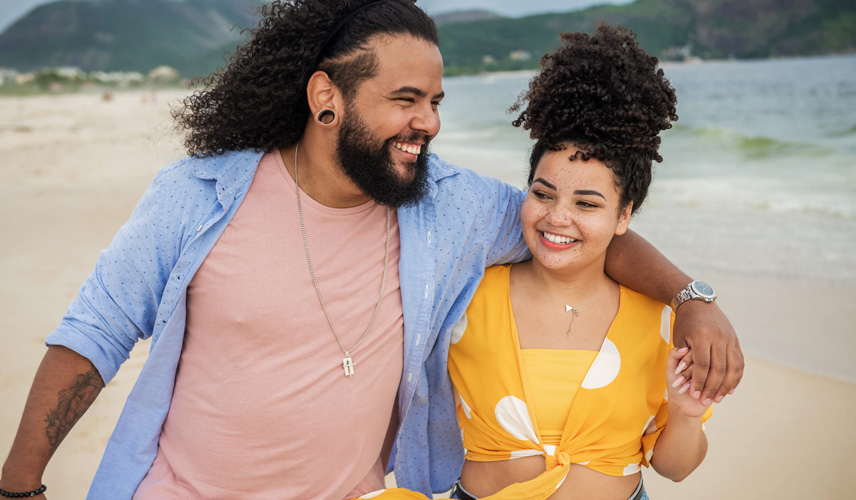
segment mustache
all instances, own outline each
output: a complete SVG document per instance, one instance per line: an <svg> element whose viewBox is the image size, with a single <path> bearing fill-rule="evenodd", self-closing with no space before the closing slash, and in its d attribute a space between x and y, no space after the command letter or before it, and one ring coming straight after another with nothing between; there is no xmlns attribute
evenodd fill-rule
<svg viewBox="0 0 856 500"><path fill-rule="evenodd" d="M409 134L394 136L390 141L404 142L413 143L423 143L425 147L430 143L431 137L427 135L417 132L413 132Z"/></svg>

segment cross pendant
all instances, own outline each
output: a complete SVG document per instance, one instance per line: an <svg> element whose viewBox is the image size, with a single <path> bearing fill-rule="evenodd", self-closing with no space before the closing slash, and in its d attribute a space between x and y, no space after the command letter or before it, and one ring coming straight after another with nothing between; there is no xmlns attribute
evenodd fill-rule
<svg viewBox="0 0 856 500"><path fill-rule="evenodd" d="M354 374L354 368L355 364L347 351L346 356L343 360L344 376L349 377Z"/></svg>

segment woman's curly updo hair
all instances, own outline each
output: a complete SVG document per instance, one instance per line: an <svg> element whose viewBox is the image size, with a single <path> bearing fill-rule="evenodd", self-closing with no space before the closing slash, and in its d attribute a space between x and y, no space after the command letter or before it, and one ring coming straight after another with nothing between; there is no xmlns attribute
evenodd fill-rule
<svg viewBox="0 0 856 500"><path fill-rule="evenodd" d="M198 81L205 87L187 97L171 112L178 130L185 135L184 144L190 155L209 156L233 150L251 149L268 152L295 144L302 136L310 112L306 95L308 79L317 70L324 70L349 100L354 95L360 83L376 74L377 61L368 44L375 35L407 35L439 45L434 21L411 0L279 0L261 7L262 18L258 26L250 31L251 39L236 50L225 67Z"/></svg>
<svg viewBox="0 0 856 500"><path fill-rule="evenodd" d="M657 58L646 54L639 46L634 33L624 27L599 24L593 36L582 33L565 33L560 36L564 44L553 53L545 55L541 61L542 69L512 108L516 112L527 102L526 107L513 122L513 126L522 126L536 142L530 156L529 185L533 181L537 165L546 151L560 151L572 147L569 160L596 158L611 169L621 194L620 207L624 208L632 201L634 212L642 205L652 179L652 161L661 162L659 131L671 128L671 122L677 120L675 92L659 67Z"/></svg>

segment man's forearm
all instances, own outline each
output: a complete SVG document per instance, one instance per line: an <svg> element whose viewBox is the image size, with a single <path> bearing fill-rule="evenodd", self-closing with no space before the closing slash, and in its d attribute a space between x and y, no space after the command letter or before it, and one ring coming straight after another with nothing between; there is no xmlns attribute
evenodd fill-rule
<svg viewBox="0 0 856 500"><path fill-rule="evenodd" d="M715 303L696 300L684 301L675 312L675 321L673 329L673 340L675 347L692 347L693 369L691 383L691 394L705 404L711 401L719 402L738 385L743 373L744 363L736 333L728 319ZM607 251L606 272L614 280L656 300L668 304L692 279L675 266L649 243L632 231L628 231L623 235L613 239Z"/></svg>
<svg viewBox="0 0 856 500"><path fill-rule="evenodd" d="M67 434L95 399L104 385L102 378L89 360L64 347L52 346L45 355L35 377L12 448L2 470L1 488L8 491L29 491L40 487L42 475L49 460Z"/></svg>
<svg viewBox="0 0 856 500"><path fill-rule="evenodd" d="M611 278L619 283L654 299L667 304L690 282L691 278L680 270L652 245L633 231L628 230L625 234L614 238L608 248L605 267L606 272Z"/></svg>

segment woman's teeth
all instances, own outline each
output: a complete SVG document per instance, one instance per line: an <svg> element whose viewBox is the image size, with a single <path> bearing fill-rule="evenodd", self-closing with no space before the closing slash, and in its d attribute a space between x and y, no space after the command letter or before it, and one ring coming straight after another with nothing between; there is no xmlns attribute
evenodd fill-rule
<svg viewBox="0 0 856 500"><path fill-rule="evenodd" d="M553 234L545 232L542 232L544 238L551 242L558 244L569 244L578 240L572 238Z"/></svg>

